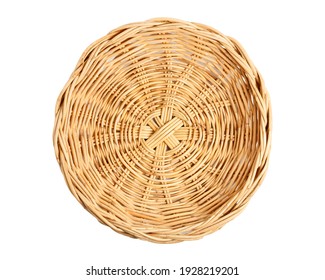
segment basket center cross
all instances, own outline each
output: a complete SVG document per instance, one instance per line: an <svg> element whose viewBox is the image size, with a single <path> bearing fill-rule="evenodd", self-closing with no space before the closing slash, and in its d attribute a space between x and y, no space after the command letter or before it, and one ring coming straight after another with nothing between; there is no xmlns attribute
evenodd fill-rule
<svg viewBox="0 0 325 280"><path fill-rule="evenodd" d="M154 149L158 146L164 143L171 149L175 148L180 142L174 134L174 133L184 125L183 121L177 117L174 117L170 120L164 123L162 119L161 118L157 116L152 119L148 122L148 126L154 131L148 138L145 143L152 149Z"/></svg>

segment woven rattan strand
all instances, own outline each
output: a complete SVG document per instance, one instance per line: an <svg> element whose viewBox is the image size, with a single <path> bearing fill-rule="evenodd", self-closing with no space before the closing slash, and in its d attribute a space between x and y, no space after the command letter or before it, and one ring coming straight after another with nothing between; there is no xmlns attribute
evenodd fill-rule
<svg viewBox="0 0 325 280"><path fill-rule="evenodd" d="M268 162L270 149L271 117L269 96L261 76L240 44L235 40L208 26L172 19L161 18L126 25L116 29L92 44L86 49L57 100L53 138L56 156L70 190L79 202L102 223L120 233L128 236L159 243L172 243L200 238L219 229L241 212L264 178Z"/></svg>

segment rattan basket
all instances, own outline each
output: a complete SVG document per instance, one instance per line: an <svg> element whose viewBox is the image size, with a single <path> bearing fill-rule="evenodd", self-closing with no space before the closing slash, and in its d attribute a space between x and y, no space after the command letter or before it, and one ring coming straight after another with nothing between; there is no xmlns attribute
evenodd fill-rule
<svg viewBox="0 0 325 280"><path fill-rule="evenodd" d="M114 30L88 47L83 54L57 101L53 139L56 156L70 190L80 203L101 222L122 234L158 243L171 243L200 238L219 229L241 212L265 176L270 150L271 117L269 97L261 76L239 43L233 39L208 26L172 19L163 18L125 25Z"/></svg>

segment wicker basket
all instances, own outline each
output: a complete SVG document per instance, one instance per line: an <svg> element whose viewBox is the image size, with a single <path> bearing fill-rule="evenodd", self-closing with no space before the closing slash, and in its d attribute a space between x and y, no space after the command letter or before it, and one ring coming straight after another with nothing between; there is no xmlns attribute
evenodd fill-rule
<svg viewBox="0 0 325 280"><path fill-rule="evenodd" d="M80 203L100 221L120 233L133 237L160 243L171 243L200 238L217 230L241 212L265 176L270 150L271 117L269 96L259 73L238 42L205 25L164 18L125 25L112 31L86 49L57 101L55 125L53 137L56 156L70 190Z"/></svg>

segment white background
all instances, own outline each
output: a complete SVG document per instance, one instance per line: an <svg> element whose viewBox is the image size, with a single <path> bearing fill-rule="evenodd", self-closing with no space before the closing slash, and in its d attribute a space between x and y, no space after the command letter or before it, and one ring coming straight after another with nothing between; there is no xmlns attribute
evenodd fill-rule
<svg viewBox="0 0 325 280"><path fill-rule="evenodd" d="M0 120L1 124L0 151L0 184L1 188L0 201L0 279L105 279L85 275L85 271L89 266L134 267L140 266L176 269L182 266L238 266L241 275L233 278L224 275L223 279L325 279L324 213L325 105L324 81L325 77L325 19L322 1L175 1L6 1L1 0L0 9L0 80ZM264 77L271 97L273 112L273 137L270 167L266 179L243 213L219 231L200 240L170 245L159 245L125 237L102 225L79 205L67 188L55 158L52 142L55 103L60 91L67 80L83 50L92 42L115 28L127 23L149 19L155 17L171 17L207 24L240 41ZM218 277L201 276L194 279L214 279ZM177 279L181 277L174 276L153 279Z"/></svg>

